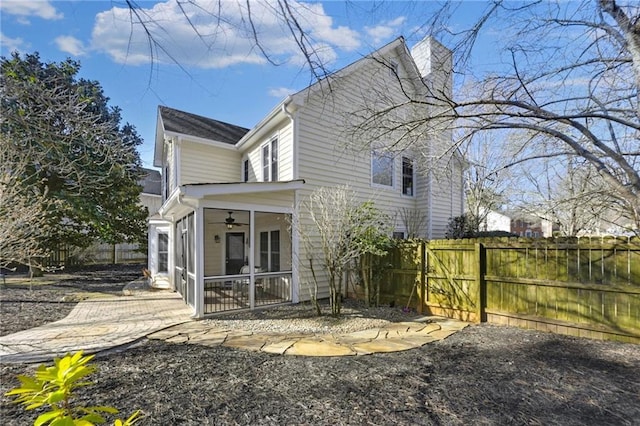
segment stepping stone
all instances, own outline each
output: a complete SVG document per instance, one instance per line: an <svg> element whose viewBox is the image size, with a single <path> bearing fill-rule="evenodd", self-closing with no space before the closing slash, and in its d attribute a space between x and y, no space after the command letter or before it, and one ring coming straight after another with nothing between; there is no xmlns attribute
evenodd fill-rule
<svg viewBox="0 0 640 426"><path fill-rule="evenodd" d="M262 347L266 344L266 340L263 336L259 335L242 335L240 336L230 336L224 341L223 346L234 348L250 350L251 351L260 351Z"/></svg>
<svg viewBox="0 0 640 426"><path fill-rule="evenodd" d="M352 345L353 349L360 353L373 353L377 352L386 353L391 352L402 351L415 348L416 346L408 342L403 341L400 339L377 339L370 342L361 343Z"/></svg>
<svg viewBox="0 0 640 426"><path fill-rule="evenodd" d="M350 347L330 341L318 339L310 339L302 339L293 344L285 353L287 355L322 356L338 356L357 355Z"/></svg>
<svg viewBox="0 0 640 426"><path fill-rule="evenodd" d="M416 335L412 336L408 335L403 337L402 336L402 341L406 342L411 345L412 345L417 348L422 346L428 343L430 343L437 340L437 339L430 335Z"/></svg>
<svg viewBox="0 0 640 426"><path fill-rule="evenodd" d="M284 355L287 350L294 344L299 340L297 339L286 339L276 342L270 342L263 346L261 350L266 353L276 354L280 355Z"/></svg>

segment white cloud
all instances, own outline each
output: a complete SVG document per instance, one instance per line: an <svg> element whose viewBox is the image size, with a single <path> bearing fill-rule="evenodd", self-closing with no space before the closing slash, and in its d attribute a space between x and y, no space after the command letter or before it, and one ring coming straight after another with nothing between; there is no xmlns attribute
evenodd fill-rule
<svg viewBox="0 0 640 426"><path fill-rule="evenodd" d="M365 31L372 39L374 45L379 44L384 41L397 34L399 28L403 25L407 17L401 16L392 20L384 21L378 25L371 27L365 27Z"/></svg>
<svg viewBox="0 0 640 426"><path fill-rule="evenodd" d="M276 88L270 88L268 92L269 95L280 99L297 92L297 90L289 88L283 87L278 87Z"/></svg>
<svg viewBox="0 0 640 426"><path fill-rule="evenodd" d="M74 56L80 56L85 55L86 51L82 41L72 36L58 36L54 41L59 49L63 52L68 53Z"/></svg>
<svg viewBox="0 0 640 426"><path fill-rule="evenodd" d="M26 17L36 17L48 20L57 20L63 18L63 14L57 11L50 1L16 0L3 0L0 4L0 10L4 13L17 16L19 17L18 22L25 24L30 24Z"/></svg>
<svg viewBox="0 0 640 426"><path fill-rule="evenodd" d="M29 48L29 44L24 42L23 38L11 38L0 32L0 44L4 50L5 48L9 52L18 51Z"/></svg>
<svg viewBox="0 0 640 426"><path fill-rule="evenodd" d="M218 0L199 1L196 8L192 3L182 2L180 6L176 0L168 0L146 8L137 8L136 12L152 35L155 43L151 45L139 18L131 22L130 9L115 7L97 15L93 29L91 47L108 55L117 63L144 64L153 61L205 68L222 68L237 64L262 64L267 62L260 47L277 63L304 64L304 57L281 17L280 12L275 4L266 0L252 1L250 14L260 46L256 46L251 28L248 24L249 11L244 1L227 1L219 3L222 7L218 16ZM322 5L291 1L289 5L295 17L308 36L319 57L325 61L333 61L337 56L336 49L351 51L360 46L359 33L344 26L335 26L331 17L326 15Z"/></svg>

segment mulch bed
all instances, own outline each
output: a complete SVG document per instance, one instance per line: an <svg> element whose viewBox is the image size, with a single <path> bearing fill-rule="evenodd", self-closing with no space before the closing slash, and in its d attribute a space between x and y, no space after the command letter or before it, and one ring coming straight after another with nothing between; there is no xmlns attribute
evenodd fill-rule
<svg viewBox="0 0 640 426"><path fill-rule="evenodd" d="M116 406L125 416L140 408L146 416L139 425L268 424L351 425L421 424L432 425L485 424L640 425L640 345L595 341L532 331L484 324L471 326L444 340L410 351L357 357L317 358L269 355L219 347L207 347L145 340L123 351L98 356L95 361L100 370L92 377L96 384L79 392L79 397L87 404ZM41 286L30 292L22 286L0 287L0 322L3 335L64 317L73 307L74 302L60 302L65 296L90 291L118 294L126 282L139 277L139 268L85 271L52 286ZM3 395L0 404L2 424L31 425L38 413L27 413ZM0 364L0 392L4 393L18 383L14 375L33 372L35 365ZM397 317L397 312L390 308L389 318Z"/></svg>

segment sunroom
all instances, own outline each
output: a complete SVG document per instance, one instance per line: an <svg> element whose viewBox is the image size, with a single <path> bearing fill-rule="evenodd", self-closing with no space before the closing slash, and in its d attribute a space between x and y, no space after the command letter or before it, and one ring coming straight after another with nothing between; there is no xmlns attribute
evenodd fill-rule
<svg viewBox="0 0 640 426"><path fill-rule="evenodd" d="M150 221L149 238L149 264L153 282L159 287L164 285L177 291L194 311L194 317L200 318L221 312L250 309L298 301L298 286L295 259L297 237L293 231L292 222L296 191L302 187L303 180L282 182L225 183L183 185L174 192L154 219Z"/></svg>

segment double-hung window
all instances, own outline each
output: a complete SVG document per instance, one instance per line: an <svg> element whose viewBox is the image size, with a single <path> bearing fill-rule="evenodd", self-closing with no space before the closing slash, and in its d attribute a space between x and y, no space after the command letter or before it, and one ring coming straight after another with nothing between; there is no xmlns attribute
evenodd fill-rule
<svg viewBox="0 0 640 426"><path fill-rule="evenodd" d="M243 182L248 182L249 180L249 170L250 164L248 159L245 159L243 162L243 171L242 169L243 177Z"/></svg>
<svg viewBox="0 0 640 426"><path fill-rule="evenodd" d="M376 185L391 187L394 187L394 160L393 156L387 153L377 151L373 150L372 153L372 183Z"/></svg>
<svg viewBox="0 0 640 426"><path fill-rule="evenodd" d="M402 161L402 191L403 195L411 196L415 196L415 183L414 164L412 159L403 156Z"/></svg>
<svg viewBox="0 0 640 426"><path fill-rule="evenodd" d="M264 182L271 181L278 181L278 140L279 139L275 138L262 146L262 158L263 180Z"/></svg>
<svg viewBox="0 0 640 426"><path fill-rule="evenodd" d="M158 261L158 273L168 273L168 258L169 238L168 234L163 232L158 232L158 251L157 255Z"/></svg>

